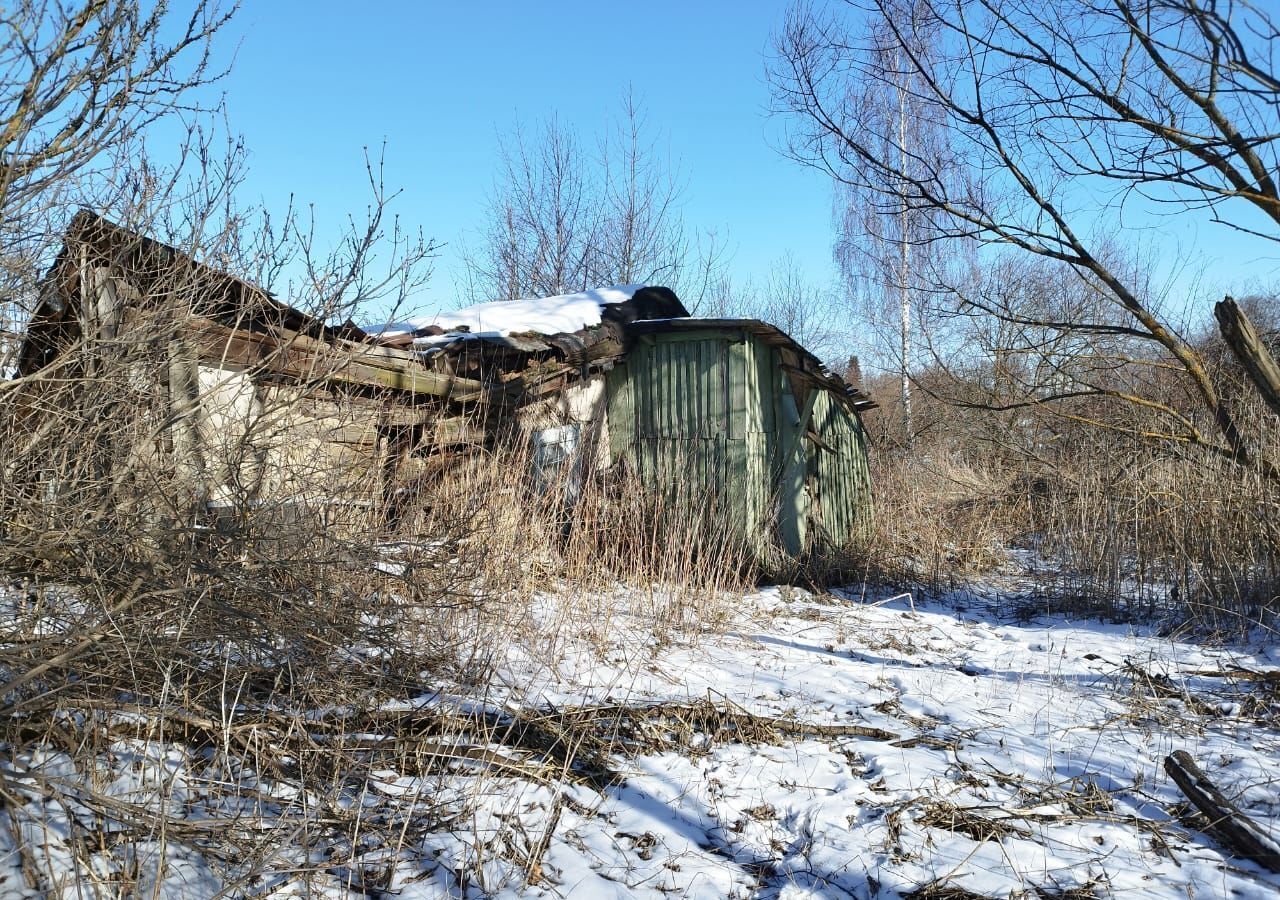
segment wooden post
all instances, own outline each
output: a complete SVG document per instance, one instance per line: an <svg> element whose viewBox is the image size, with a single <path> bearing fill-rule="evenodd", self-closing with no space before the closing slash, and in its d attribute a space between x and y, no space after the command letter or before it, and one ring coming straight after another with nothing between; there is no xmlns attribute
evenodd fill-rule
<svg viewBox="0 0 1280 900"><path fill-rule="evenodd" d="M1272 412L1280 417L1280 367L1250 320L1230 296L1215 305L1214 314L1224 341L1238 360Z"/></svg>
<svg viewBox="0 0 1280 900"><path fill-rule="evenodd" d="M168 348L168 381L170 405L170 431L180 509L191 506L199 510L206 498L205 469L197 419L200 401L197 357L180 334L170 337Z"/></svg>
<svg viewBox="0 0 1280 900"><path fill-rule="evenodd" d="M811 498L806 495L807 454L805 447L808 429L820 390L810 384L802 408L797 411L794 425L779 421L779 431L784 433L783 447L779 460L780 470L778 478L780 532L787 552L798 558L804 552ZM794 393L782 394L784 407L787 414L796 405ZM793 391L796 382L792 380Z"/></svg>

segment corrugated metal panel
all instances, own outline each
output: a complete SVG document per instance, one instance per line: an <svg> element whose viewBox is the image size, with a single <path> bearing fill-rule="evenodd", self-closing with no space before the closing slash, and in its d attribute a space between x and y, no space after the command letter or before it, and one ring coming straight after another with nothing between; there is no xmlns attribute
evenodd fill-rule
<svg viewBox="0 0 1280 900"><path fill-rule="evenodd" d="M863 533L870 526L871 506L870 483L865 432L857 418L824 392L815 406L812 428L823 445L809 441L818 496L812 511L815 534L828 549L839 549Z"/></svg>
<svg viewBox="0 0 1280 900"><path fill-rule="evenodd" d="M797 401L776 349L754 334L727 328L648 334L607 377L611 448L614 459L627 459L644 480L673 494L726 503L747 536L763 550L776 517L782 544L791 555L800 555L811 544L829 549L845 545L869 519L869 495L865 439L856 417L824 390L806 391ZM811 428L829 449L824 449L807 437Z"/></svg>

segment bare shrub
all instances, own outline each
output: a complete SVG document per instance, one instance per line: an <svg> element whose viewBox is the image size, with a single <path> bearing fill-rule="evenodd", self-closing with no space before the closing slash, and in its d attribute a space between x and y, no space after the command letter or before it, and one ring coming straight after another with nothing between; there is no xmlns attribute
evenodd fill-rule
<svg viewBox="0 0 1280 900"><path fill-rule="evenodd" d="M1132 453L1121 466L1113 458L1090 459L1074 470L1063 469L1032 506L1042 554L1061 563L1053 573L1045 573L1056 593L1104 601L1111 614L1140 620L1185 621L1200 627L1234 633L1273 622L1280 585L1274 517L1277 499L1268 481L1246 476L1228 462L1196 455L1184 457L1155 453Z"/></svg>
<svg viewBox="0 0 1280 900"><path fill-rule="evenodd" d="M1034 581L1038 608L1236 633L1260 625L1271 627L1280 586L1277 576L1276 485L1269 477L1195 445L1152 441L1165 413L1086 397L1050 405L1020 404L1000 411L985 401L1008 361L997 356L991 364L918 373L917 437L913 452L904 448L892 399L867 419L872 436L876 525L863 555L872 576L945 587L983 573L1008 569L1016 549ZM1212 363L1244 435L1269 457L1277 454L1275 420L1243 381L1238 368L1207 335L1196 340ZM1195 411L1173 374L1152 363L1145 370L1144 392L1194 421ZM1097 384L1118 386L1133 373L1116 372L1111 383L1095 374Z"/></svg>
<svg viewBox="0 0 1280 900"><path fill-rule="evenodd" d="M860 550L867 574L875 580L896 583L917 583L933 588L951 588L980 575L1008 568L1008 546L1026 531L1027 504L1020 478L999 466L971 460L956 452L919 457L878 458L872 470L877 509L873 526Z"/></svg>
<svg viewBox="0 0 1280 900"><path fill-rule="evenodd" d="M551 469L540 468L527 437L517 429L488 451L465 459L437 481L421 491L408 529L428 535L459 515L474 523L465 554L472 562L478 588L487 596L504 596L515 602L504 608L521 610L536 597L556 591L567 604L561 611L567 618L554 624L550 633L579 626L608 631L608 611L618 604L604 600L624 588L628 594L627 606L649 627L697 627L720 618L725 593L754 582L752 549L732 524L730 512L686 479L675 479L661 490L645 484L622 464L601 471L590 450L569 457Z"/></svg>
<svg viewBox="0 0 1280 900"><path fill-rule="evenodd" d="M73 859L31 858L33 889L56 891L60 879L74 872L69 888L115 893L127 888L158 835L219 868L216 881L252 884L281 864L308 869L313 863L297 853L311 841L353 849L363 813L349 801L367 791L374 758L346 731L305 724L319 710L356 716L428 691L424 678L468 678L475 663L454 650L479 639L461 611L482 601L447 557L472 524L463 517L441 524L431 544L387 549L377 540L380 505L360 501L362 474L336 484L334 464L294 452L312 402L343 409L344 397L315 384L259 388L260 404L231 427L216 390L189 395L174 364L174 348L189 338L189 324L165 306L140 304L110 333L85 336L42 372L5 384L0 394L0 531L0 568L7 580L0 650L0 737L12 762L3 779L9 817L24 836L64 816L70 829L57 842ZM115 762L123 752L139 758L138 788L120 791ZM228 458L200 457L188 443L200 430L205 450L226 438ZM216 833L187 824L191 816L230 816ZM127 835L107 847L94 846L92 836L106 827ZM264 457L259 478L235 451ZM327 813L319 815L285 801L290 792ZM181 773L165 767L166 752L182 754ZM148 877L161 878L166 856L160 852Z"/></svg>
<svg viewBox="0 0 1280 900"><path fill-rule="evenodd" d="M385 479L376 453L346 453L344 440L369 441L388 399L372 389L342 388L329 377L350 360L318 354L309 376L286 375L280 362L312 338L282 330L255 363L210 359L208 316L246 298L225 293L240 283L130 241L108 267L73 266L88 302L63 333L56 317L38 320L27 335L31 357L18 378L0 384L0 688L0 740L10 764L0 776L0 794L33 891L110 895L150 890L164 880L196 878L196 893L249 891L283 867L299 882L361 883L368 876L352 863L376 832L385 848L408 841L435 822L430 802L368 801L380 765L394 764L417 779L441 777L452 755L446 749L388 748L347 724L427 693L440 683L484 684L486 657L459 648L490 646L473 611L487 601L454 556L474 525L464 509L438 519L430 541L384 543ZM323 316L344 308L348 288L369 289L360 262L380 232L375 216L345 279L324 279L311 311ZM404 287L425 248L393 261L390 280ZM44 289L58 292L65 269L55 266ZM244 306L244 323L279 309ZM94 304L94 288L104 288L121 303Z"/></svg>

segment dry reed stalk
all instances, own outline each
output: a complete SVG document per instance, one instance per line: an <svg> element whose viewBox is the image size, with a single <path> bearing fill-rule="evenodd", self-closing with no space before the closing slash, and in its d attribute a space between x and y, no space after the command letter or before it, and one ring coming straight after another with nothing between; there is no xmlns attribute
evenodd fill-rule
<svg viewBox="0 0 1280 900"><path fill-rule="evenodd" d="M265 390L245 420L225 431L217 459L202 461L204 476L225 487L217 516L206 515L176 432L171 385L161 378L176 323L140 315L111 342L73 347L55 372L21 390L0 393L0 570L23 586L0 597L13 610L0 627L0 679L5 682L0 740L15 766L0 779L18 828L42 829L56 810L73 809L70 844L82 858L71 889L91 890L92 872L111 870L111 891L139 881L138 848L155 837L196 854L238 891L281 869L299 883L333 881L376 887L392 876L366 853L367 846L413 848L429 833L480 811L512 781L549 785L608 768L604 756L619 749L587 722L454 722L417 737L408 721L385 721L380 736L355 726L442 686L478 705L513 698L495 679L508 646L519 643L555 661L573 640L612 641L631 632L668 636L695 632L724 618L727 593L753 578L741 544L724 540L724 519L689 485L655 493L622 473L590 473L572 485L570 468L532 490L527 444L503 441L408 489L389 528L372 506L338 502L323 489L331 470L314 457L281 451L300 408L321 398L341 420L346 400L332 392ZM121 800L110 786L121 752L146 755L161 746L181 755L182 782L166 781L147 803ZM496 844L478 838L457 879L480 878L496 858L535 867L549 837L519 834L514 824ZM389 771L417 784L408 803L385 789ZM194 826L171 801L213 817L218 827ZM340 709L348 727L321 728L316 715ZM432 800L434 786L468 785L449 802ZM367 486L347 478L344 491L373 494L380 487L371 472ZM279 471L254 471L254 458L266 453L282 462ZM85 842L112 822L114 841L99 848ZM48 856L33 863L41 879L57 874ZM299 854L302 847L327 848L324 862ZM534 757L525 745L534 732L544 735Z"/></svg>

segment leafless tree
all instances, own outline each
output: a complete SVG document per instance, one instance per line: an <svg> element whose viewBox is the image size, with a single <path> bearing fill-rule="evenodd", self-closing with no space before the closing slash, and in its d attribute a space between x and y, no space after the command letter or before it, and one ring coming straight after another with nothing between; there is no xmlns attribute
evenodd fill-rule
<svg viewBox="0 0 1280 900"><path fill-rule="evenodd" d="M34 275L45 262L54 237L79 205L112 199L141 188L121 174L137 175L142 133L159 118L196 109L198 89L220 76L211 61L211 40L235 11L235 3L224 6L216 0L195 0L179 13L164 3L148 4L116 0L22 0L8 5L0 21L0 223L0 273L6 305L0 315L0 328L20 329L29 305Z"/></svg>
<svg viewBox="0 0 1280 900"><path fill-rule="evenodd" d="M898 375L900 402L906 440L912 433L911 379L914 335L923 327L923 308L916 298L926 287L924 275L937 261L938 245L930 241L929 211L909 204L907 180L890 179L869 190L852 183L841 184L837 194L837 226L836 259L855 296L875 324L890 319L894 336L889 354ZM897 155L897 165L905 172L916 172L926 165L945 171L946 131L936 126L936 114L928 108L916 73L896 39L900 34L918 57L929 57L936 43L931 15L916 0L894 0L883 15L869 15L862 37L867 46L868 62L878 75L859 84L859 103L866 120L875 124L883 155ZM890 17L897 25L897 33L887 24ZM870 177L881 177L887 173L868 173Z"/></svg>
<svg viewBox="0 0 1280 900"><path fill-rule="evenodd" d="M660 283L674 288L696 306L719 268L722 247L712 234L695 239L681 217L682 187L677 169L662 157L642 105L628 92L623 101L621 114L600 141L598 153L589 153L560 120L552 119L532 137L519 129L503 148L503 168L489 205L480 247L468 259L468 280L475 299L517 299L558 294L607 284Z"/></svg>
<svg viewBox="0 0 1280 900"><path fill-rule="evenodd" d="M621 117L601 147L603 194L599 252L595 262L596 280L623 283L661 283L679 276L690 256L690 241L680 214L681 186L676 168L662 160L643 108L631 92L624 97Z"/></svg>
<svg viewBox="0 0 1280 900"><path fill-rule="evenodd" d="M523 297L552 295L588 288L593 268L592 259L597 250L601 211L588 172L588 163L578 142L557 119L551 119L531 140L518 128L512 140L502 145L503 172L489 204L488 221L480 254L471 261L475 279L487 299L519 299Z"/></svg>
<svg viewBox="0 0 1280 900"><path fill-rule="evenodd" d="M1254 451L1199 351L1138 280L1107 250L1111 238L1097 220L1127 212L1205 213L1215 221L1270 238L1280 237L1280 202L1275 180L1280 88L1270 57L1277 45L1277 27L1265 8L1248 2L1201 2L1197 0L1077 0L1066 5L1035 0L963 2L923 0L918 9L937 38L937 52L924 55L887 0L793 10L780 37L772 78L777 101L801 123L790 148L795 156L859 190L886 191L886 186L904 185L908 207L930 215L938 239L973 241L989 256L1006 251L1032 254L1067 266L1104 297L1115 315L1100 321L1045 318L1028 309L970 308L1017 325L1024 320L1066 335L1115 338L1148 345L1161 365L1175 367L1199 406L1191 415L1159 398L1084 382L1025 401L1036 404L1091 398L1127 402L1156 415L1160 427L1144 429L1144 437L1173 445L1194 446L1277 477L1275 464ZM865 46L851 39L850 19L865 11L883 18L921 104L935 113L952 149L947 169L868 117L857 101L855 86L883 84L888 77ZM1263 224L1249 225L1241 205L1262 213Z"/></svg>

